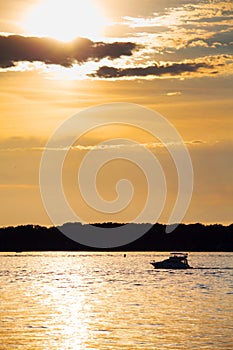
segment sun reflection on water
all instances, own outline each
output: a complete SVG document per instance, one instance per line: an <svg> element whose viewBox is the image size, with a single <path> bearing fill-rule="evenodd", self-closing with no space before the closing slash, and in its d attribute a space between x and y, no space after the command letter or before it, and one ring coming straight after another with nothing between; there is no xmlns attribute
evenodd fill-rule
<svg viewBox="0 0 233 350"><path fill-rule="evenodd" d="M91 349L189 349L204 348L210 350L228 349L232 339L231 330L231 301L232 289L231 278L232 270L217 269L207 270L195 269L187 271L154 271L149 262L155 257L152 253L129 253L125 259L122 253L26 253L24 254L1 256L0 282L1 294L1 329L0 333L1 341L0 349L49 349L53 350L64 349L76 350ZM197 253L190 261L193 265L205 262L209 265L213 260L206 255L199 257ZM220 257L215 261L227 261ZM225 264L229 265L232 254Z"/></svg>

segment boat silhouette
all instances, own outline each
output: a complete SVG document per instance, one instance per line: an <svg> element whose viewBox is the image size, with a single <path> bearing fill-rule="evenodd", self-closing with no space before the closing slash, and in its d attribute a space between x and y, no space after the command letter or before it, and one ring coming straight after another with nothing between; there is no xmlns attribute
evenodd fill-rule
<svg viewBox="0 0 233 350"><path fill-rule="evenodd" d="M170 254L169 258L162 261L156 262L154 261L150 263L157 269L187 269L192 268L188 263L188 253L181 253L173 252L175 253L170 253Z"/></svg>

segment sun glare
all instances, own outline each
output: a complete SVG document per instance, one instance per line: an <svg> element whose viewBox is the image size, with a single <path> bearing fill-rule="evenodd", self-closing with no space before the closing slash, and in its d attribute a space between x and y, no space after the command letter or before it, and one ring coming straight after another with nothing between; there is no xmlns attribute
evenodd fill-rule
<svg viewBox="0 0 233 350"><path fill-rule="evenodd" d="M58 40L65 41L70 41L77 37L86 37L96 41L103 36L103 28L107 25L107 21L96 6L88 0L64 0L60 1L54 0L46 0L34 7L27 16L23 24L28 34L33 35L52 37Z"/></svg>

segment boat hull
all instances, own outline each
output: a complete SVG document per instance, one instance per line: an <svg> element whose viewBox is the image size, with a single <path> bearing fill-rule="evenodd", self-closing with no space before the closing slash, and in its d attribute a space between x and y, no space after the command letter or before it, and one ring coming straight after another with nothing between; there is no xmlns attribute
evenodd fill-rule
<svg viewBox="0 0 233 350"><path fill-rule="evenodd" d="M188 269L193 268L187 264L183 263L178 261L179 262L174 261L170 261L170 259L167 260L159 262L154 262L150 263L155 267L153 268L160 269Z"/></svg>
<svg viewBox="0 0 233 350"><path fill-rule="evenodd" d="M150 263L157 269L189 269L193 267L189 266L188 261L187 259L188 255L187 253L183 253L175 252L176 253L171 253L169 258L159 262L154 261Z"/></svg>

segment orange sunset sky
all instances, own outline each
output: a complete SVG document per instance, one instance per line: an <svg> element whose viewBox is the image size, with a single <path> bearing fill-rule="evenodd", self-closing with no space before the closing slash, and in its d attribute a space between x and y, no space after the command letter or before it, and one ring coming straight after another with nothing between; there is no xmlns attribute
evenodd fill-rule
<svg viewBox="0 0 233 350"><path fill-rule="evenodd" d="M189 150L193 164L194 176L194 188L191 204L182 222L223 223L232 223L233 173L232 107L233 75L233 1L145 0L90 0L84 1L64 0L0 0L0 119L1 123L0 136L0 226L24 224L36 224L51 225L40 196L39 179L40 159L48 138L60 124L76 113L86 108L100 104L118 102L135 103L159 112L177 129ZM122 126L122 128L100 128L83 137L79 142L83 147L77 147L75 153L69 152L64 169L64 184L66 195L72 206L86 222L113 221L127 222L133 219L146 197L147 191L143 173L129 162L116 160L114 164L103 167L97 180L97 187L103 197L111 201L116 197L115 184L122 176L130 179L135 189L133 203L123 212L112 214L97 213L85 204L76 186L76 170L83 157L96 143L112 137L127 137L142 143L153 142L151 136L139 130ZM177 174L173 163L164 147L154 147L152 151L160 161L166 176L168 190L166 204L158 222L166 222L176 198L177 190Z"/></svg>

